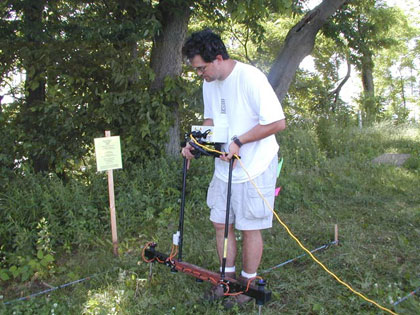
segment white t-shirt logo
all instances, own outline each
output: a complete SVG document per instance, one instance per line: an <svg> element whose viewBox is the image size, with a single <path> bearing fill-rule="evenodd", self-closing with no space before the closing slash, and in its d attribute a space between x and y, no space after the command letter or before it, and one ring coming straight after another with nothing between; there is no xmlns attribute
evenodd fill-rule
<svg viewBox="0 0 420 315"><path fill-rule="evenodd" d="M226 114L226 104L225 99L221 99L221 114Z"/></svg>

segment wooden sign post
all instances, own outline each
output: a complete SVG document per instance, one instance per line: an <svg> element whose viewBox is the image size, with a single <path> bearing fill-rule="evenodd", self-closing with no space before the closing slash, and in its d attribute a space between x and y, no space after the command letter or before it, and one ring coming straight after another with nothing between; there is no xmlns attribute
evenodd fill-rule
<svg viewBox="0 0 420 315"><path fill-rule="evenodd" d="M98 171L107 171L108 179L109 203L110 209L111 227L113 250L114 255L118 257L118 241L116 220L115 197L114 190L113 169L121 169L122 167L120 143L119 137L111 137L111 131L105 131L105 138L95 138L95 147L97 162L97 167Z"/></svg>
<svg viewBox="0 0 420 315"><path fill-rule="evenodd" d="M112 236L113 250L115 256L118 256L118 240L117 229L116 220L115 199L114 189L113 170L111 169L107 170L108 180L109 201L110 207L111 229ZM106 137L110 137L111 136L111 132L109 131L105 131L105 135Z"/></svg>

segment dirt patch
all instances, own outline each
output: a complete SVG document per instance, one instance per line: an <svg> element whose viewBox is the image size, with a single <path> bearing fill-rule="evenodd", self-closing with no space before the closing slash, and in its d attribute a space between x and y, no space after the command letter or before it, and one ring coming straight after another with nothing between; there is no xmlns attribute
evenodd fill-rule
<svg viewBox="0 0 420 315"><path fill-rule="evenodd" d="M398 166L402 166L405 162L410 156L410 154L401 154L387 153L379 156L375 158L372 162L378 164L388 164Z"/></svg>

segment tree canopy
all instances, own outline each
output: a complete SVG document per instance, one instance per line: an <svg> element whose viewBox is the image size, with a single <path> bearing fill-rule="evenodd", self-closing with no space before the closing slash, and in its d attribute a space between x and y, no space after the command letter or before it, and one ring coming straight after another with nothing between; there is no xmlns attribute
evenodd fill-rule
<svg viewBox="0 0 420 315"><path fill-rule="evenodd" d="M418 77L419 66L418 31L400 10L388 7L383 1L358 0L349 2L325 0L310 11L307 7L308 1L290 0L213 1L169 0L135 2L120 0L88 1L67 0L51 1L7 0L0 3L0 74L1 98L0 125L2 134L0 159L2 174L29 169L39 172L55 172L64 178L92 164L93 138L102 136L105 129L122 138L124 164L129 166L163 154L178 154L180 142L191 124L199 122L202 109L200 83L182 60L181 46L188 33L209 26L222 34L233 58L256 65L266 73L283 104L290 120L344 117L346 121L356 123L356 110L362 110L365 120L372 121L395 115L402 121L408 118L408 105L417 102L419 90ZM353 64L361 78L363 92L359 97L359 108L354 108L340 99L340 92L347 80L340 77L340 65L347 65L347 78ZM310 53L316 62L314 72L299 70L299 63ZM18 75L24 80L13 80Z"/></svg>

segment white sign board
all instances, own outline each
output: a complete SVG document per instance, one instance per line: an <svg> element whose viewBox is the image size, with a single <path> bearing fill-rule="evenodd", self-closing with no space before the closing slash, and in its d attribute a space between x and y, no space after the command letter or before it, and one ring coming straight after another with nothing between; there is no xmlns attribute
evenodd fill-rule
<svg viewBox="0 0 420 315"><path fill-rule="evenodd" d="M117 169L122 169L122 162L120 140L120 136L110 136L112 137L96 138L94 140L95 146L95 150L97 165L97 171L103 171Z"/></svg>

